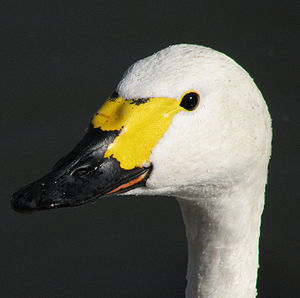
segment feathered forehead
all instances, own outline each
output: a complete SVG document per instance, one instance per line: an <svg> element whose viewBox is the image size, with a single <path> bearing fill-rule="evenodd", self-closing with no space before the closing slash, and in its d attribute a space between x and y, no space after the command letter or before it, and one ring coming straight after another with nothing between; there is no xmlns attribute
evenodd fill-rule
<svg viewBox="0 0 300 298"><path fill-rule="evenodd" d="M140 60L133 64L125 73L117 88L119 95L125 98L170 97L179 99L183 92L194 89L195 90L201 88L204 93L209 85L209 81L214 79L214 87L216 87L216 81L218 77L223 78L234 69L242 70L234 61L225 55L209 48L195 45L182 44L168 47L150 56Z"/></svg>

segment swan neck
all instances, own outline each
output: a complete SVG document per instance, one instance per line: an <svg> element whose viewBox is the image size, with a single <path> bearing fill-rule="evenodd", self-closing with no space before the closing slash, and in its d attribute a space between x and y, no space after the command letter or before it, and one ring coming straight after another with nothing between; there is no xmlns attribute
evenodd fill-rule
<svg viewBox="0 0 300 298"><path fill-rule="evenodd" d="M262 184L255 188L251 187L242 194L235 190L226 191L221 197L189 200L177 198L181 208L186 229L186 233L188 244L188 262L186 298L202 297L255 297L257 293L256 290L256 284L258 265L258 251L260 227L260 221L264 203L264 186Z"/></svg>

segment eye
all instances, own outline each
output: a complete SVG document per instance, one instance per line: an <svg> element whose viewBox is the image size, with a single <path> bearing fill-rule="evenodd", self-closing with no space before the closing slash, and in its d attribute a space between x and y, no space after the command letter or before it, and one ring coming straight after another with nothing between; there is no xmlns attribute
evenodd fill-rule
<svg viewBox="0 0 300 298"><path fill-rule="evenodd" d="M200 101L200 96L198 93L194 92L187 92L182 98L180 104L180 106L187 110L191 111L195 109L198 105Z"/></svg>

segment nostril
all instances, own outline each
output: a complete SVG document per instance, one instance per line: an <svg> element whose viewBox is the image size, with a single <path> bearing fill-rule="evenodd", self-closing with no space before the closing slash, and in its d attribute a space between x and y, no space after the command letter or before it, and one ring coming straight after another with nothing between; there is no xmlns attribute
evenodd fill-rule
<svg viewBox="0 0 300 298"><path fill-rule="evenodd" d="M97 169L90 166L82 166L80 167L79 167L75 169L71 172L71 175L76 177L80 177L88 175L91 171L96 170L94 169Z"/></svg>

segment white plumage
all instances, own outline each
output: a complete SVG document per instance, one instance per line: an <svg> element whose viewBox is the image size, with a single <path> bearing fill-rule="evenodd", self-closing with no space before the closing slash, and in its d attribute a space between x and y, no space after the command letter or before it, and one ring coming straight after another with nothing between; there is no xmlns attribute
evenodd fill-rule
<svg viewBox="0 0 300 298"><path fill-rule="evenodd" d="M174 45L137 62L125 73L114 94L95 115L85 136L75 148L55 165L52 172L14 193L11 202L13 208L18 211L28 211L81 205L94 200L100 196L113 194L130 189L126 194L166 195L175 197L180 204L185 224L188 243L188 261L186 297L256 297L256 284L258 264L258 249L261 214L263 210L265 186L267 179L267 169L271 148L271 122L267 107L261 94L248 73L226 55L205 47L193 45Z"/></svg>
<svg viewBox="0 0 300 298"><path fill-rule="evenodd" d="M196 110L191 112L181 112L175 115L169 128L154 148L149 160L153 165L153 170L147 182L146 188L140 188L127 192L127 194L168 195L176 197L180 204L185 222L189 254L186 297L256 297L256 284L258 264L258 245L261 214L263 210L265 186L267 179L267 169L271 148L271 120L263 97L253 81L246 71L226 55L202 46L192 45L174 45L137 62L127 70L116 90L122 98L169 97L179 99L186 91L193 90L200 94L200 104Z"/></svg>

